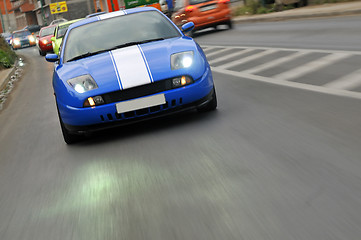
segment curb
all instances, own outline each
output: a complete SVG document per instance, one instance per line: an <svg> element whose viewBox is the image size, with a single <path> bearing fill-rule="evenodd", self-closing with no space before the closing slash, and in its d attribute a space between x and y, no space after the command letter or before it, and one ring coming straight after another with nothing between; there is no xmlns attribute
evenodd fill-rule
<svg viewBox="0 0 361 240"><path fill-rule="evenodd" d="M285 16L270 16L264 15L257 17L256 15L255 17L241 18L237 19L237 17L232 20L236 23L246 23L257 22L278 21L288 20L299 19L312 18L323 17L342 16L346 15L350 15L361 14L361 9L358 9L354 10L348 10L337 12L326 12L322 13L304 14L296 14Z"/></svg>
<svg viewBox="0 0 361 240"><path fill-rule="evenodd" d="M1 91L5 88L9 81L11 77L14 73L16 70L16 68L18 64L18 59L16 59L16 60L13 67L12 68L12 69L4 79L0 86L0 91Z"/></svg>

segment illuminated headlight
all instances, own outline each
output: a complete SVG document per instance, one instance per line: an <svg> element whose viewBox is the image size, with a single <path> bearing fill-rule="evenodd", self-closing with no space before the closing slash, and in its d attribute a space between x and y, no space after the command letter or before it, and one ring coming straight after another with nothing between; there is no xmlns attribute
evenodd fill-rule
<svg viewBox="0 0 361 240"><path fill-rule="evenodd" d="M173 78L172 81L172 88L176 88L188 85L192 83L193 83L193 81L191 77L187 76L180 76L182 77Z"/></svg>
<svg viewBox="0 0 361 240"><path fill-rule="evenodd" d="M187 68L191 66L193 62L193 55L194 55L193 51L185 51L187 52L183 52L172 54L171 57L171 69L174 70L183 68Z"/></svg>
<svg viewBox="0 0 361 240"><path fill-rule="evenodd" d="M13 41L14 45L20 45L20 40L18 39L14 39Z"/></svg>
<svg viewBox="0 0 361 240"><path fill-rule="evenodd" d="M101 105L105 103L102 97L103 96L97 96L93 97L89 97L88 99L86 99L84 103L84 107L93 107L99 105Z"/></svg>
<svg viewBox="0 0 361 240"><path fill-rule="evenodd" d="M29 41L31 42L35 42L35 38L33 36L29 36Z"/></svg>
<svg viewBox="0 0 361 240"><path fill-rule="evenodd" d="M70 86L74 88L74 90L78 92L78 93L82 93L86 92L90 90L97 89L98 87L96 83L93 78L89 75L83 75L71 79L66 82L70 85Z"/></svg>
<svg viewBox="0 0 361 240"><path fill-rule="evenodd" d="M44 45L48 43L49 42L45 39L43 40L42 41L42 42Z"/></svg>

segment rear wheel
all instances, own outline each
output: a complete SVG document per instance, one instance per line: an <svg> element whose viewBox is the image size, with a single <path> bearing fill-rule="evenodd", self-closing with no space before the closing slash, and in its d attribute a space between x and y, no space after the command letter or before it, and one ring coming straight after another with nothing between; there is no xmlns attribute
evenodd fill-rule
<svg viewBox="0 0 361 240"><path fill-rule="evenodd" d="M229 29L233 29L233 24L231 20L229 20L229 22L227 24L229 28Z"/></svg>
<svg viewBox="0 0 361 240"><path fill-rule="evenodd" d="M217 107L217 99L215 89L213 89L213 96L211 100L205 105L198 108L197 109L198 112L206 112L215 110Z"/></svg>

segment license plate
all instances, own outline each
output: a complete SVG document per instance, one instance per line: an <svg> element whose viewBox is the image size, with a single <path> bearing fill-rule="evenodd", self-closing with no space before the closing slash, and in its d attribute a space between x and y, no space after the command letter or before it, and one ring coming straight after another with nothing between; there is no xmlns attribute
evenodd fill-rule
<svg viewBox="0 0 361 240"><path fill-rule="evenodd" d="M29 44L24 44L23 47L27 47L31 45Z"/></svg>
<svg viewBox="0 0 361 240"><path fill-rule="evenodd" d="M203 11L207 11L212 10L216 8L216 5L209 5L211 6L206 6L201 8L202 13Z"/></svg>
<svg viewBox="0 0 361 240"><path fill-rule="evenodd" d="M131 111L149 107L165 104L166 102L164 94L157 94L159 95L155 95L147 97L136 99L118 103L116 105L117 112L118 114Z"/></svg>

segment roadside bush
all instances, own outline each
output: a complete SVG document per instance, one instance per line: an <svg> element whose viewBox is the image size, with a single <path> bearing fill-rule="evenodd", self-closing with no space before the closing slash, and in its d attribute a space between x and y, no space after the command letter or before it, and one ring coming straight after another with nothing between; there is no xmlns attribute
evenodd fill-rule
<svg viewBox="0 0 361 240"><path fill-rule="evenodd" d="M245 5L240 7L235 10L234 15L245 15L264 14L269 13L274 11L273 6L275 5L273 4L265 4L263 7L262 5L259 1L255 0L249 0L245 2ZM265 1L266 3L268 2L266 1Z"/></svg>
<svg viewBox="0 0 361 240"><path fill-rule="evenodd" d="M2 69L9 68L14 64L16 57L16 55L14 51L13 51L5 40L4 38L0 37L0 70Z"/></svg>

